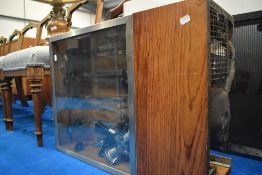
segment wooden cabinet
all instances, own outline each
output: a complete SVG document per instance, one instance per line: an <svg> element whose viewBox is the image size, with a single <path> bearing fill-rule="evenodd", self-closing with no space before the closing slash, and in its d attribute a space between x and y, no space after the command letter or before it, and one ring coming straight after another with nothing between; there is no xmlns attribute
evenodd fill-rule
<svg viewBox="0 0 262 175"><path fill-rule="evenodd" d="M173 4L133 14L134 15L104 22L100 24L51 38L50 43L52 49L53 97L56 120L56 132L57 148L62 151L114 174L151 175L186 175L190 174L201 175L207 174L207 167L208 147L207 143L208 127L208 31L208 6L205 0L188 0ZM125 151L123 147L117 138L127 141ZM109 142L105 150L100 149L105 142ZM125 124L129 123L123 130L119 124ZM106 130L102 134L95 129L102 129ZM125 152L129 155L124 157ZM124 160L120 161L119 156Z"/></svg>

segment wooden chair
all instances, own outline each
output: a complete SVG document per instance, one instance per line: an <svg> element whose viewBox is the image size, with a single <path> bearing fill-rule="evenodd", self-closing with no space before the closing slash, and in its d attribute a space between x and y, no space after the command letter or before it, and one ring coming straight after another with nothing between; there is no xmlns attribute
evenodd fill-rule
<svg viewBox="0 0 262 175"><path fill-rule="evenodd" d="M50 14L39 23L29 23L20 33L17 29L9 38L8 51L9 54L2 58L2 70L0 70L1 89L3 101L4 111L4 118L6 125L6 130L13 130L12 105L11 101L12 97L11 83L12 79L16 79L15 83L16 85L16 89L20 97L26 102L25 94L28 95L32 95L35 113L35 117L36 133L38 146L43 146L42 135L41 110L42 109L41 104L42 99L41 93L43 89L46 93L45 96L50 98L46 98L45 102L51 103L50 63L48 59L46 62L46 56L49 59L49 50L48 45L42 48L38 45L44 45L45 41L41 39L41 35L44 24L46 24L50 18ZM36 38L28 40L29 39L25 37L25 33L33 28L37 28ZM49 66L44 66L42 61L36 58L32 58L39 52L42 56L43 48L45 52L45 63ZM23 84L29 85L28 84L29 81L30 92L24 91ZM14 42L11 40L18 35L19 39ZM11 51L17 50L16 47L18 51L11 53ZM27 47L30 46L31 48Z"/></svg>

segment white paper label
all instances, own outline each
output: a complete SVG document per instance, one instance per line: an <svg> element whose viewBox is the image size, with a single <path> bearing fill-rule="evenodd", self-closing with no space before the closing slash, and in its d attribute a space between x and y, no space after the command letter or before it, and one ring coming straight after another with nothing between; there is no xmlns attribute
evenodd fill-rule
<svg viewBox="0 0 262 175"><path fill-rule="evenodd" d="M57 59L57 55L54 55L54 60L56 63Z"/></svg>
<svg viewBox="0 0 262 175"><path fill-rule="evenodd" d="M191 19L189 15L186 15L182 17L181 16L180 21L181 25L185 25L186 23L190 22Z"/></svg>

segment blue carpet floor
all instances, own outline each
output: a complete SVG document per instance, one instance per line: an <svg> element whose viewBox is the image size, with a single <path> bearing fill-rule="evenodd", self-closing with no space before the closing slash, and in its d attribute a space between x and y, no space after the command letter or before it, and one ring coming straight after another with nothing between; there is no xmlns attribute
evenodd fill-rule
<svg viewBox="0 0 262 175"><path fill-rule="evenodd" d="M14 121L14 132L6 132L5 129L4 122L0 122L0 175L109 175L109 174L101 170L80 161L60 152L55 149L53 112L49 106L43 115L44 147L39 149L36 145L36 139L34 133L34 120L32 102L28 102L30 106L22 108L18 101L13 105ZM262 162L237 156L227 154L226 156L233 157L233 167L231 171L231 175L262 175ZM0 101L0 121L3 117L3 109ZM224 156L225 154L213 152Z"/></svg>
<svg viewBox="0 0 262 175"><path fill-rule="evenodd" d="M54 126L52 110L48 106L43 116L44 146L43 148L38 148L36 145L36 140L34 132L34 118L32 109L32 102L29 102L29 107L25 107L21 108L21 106L18 102L15 104L13 104L14 122L14 132L6 132L5 127L3 122L0 122L0 175L110 175L103 171L78 160L60 152L55 149L54 130ZM3 117L3 110L1 105L0 110L0 119L4 118Z"/></svg>

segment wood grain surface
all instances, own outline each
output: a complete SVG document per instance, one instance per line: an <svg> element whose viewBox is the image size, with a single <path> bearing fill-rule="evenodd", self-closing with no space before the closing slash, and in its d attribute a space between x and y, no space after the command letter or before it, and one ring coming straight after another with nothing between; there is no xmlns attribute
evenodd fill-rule
<svg viewBox="0 0 262 175"><path fill-rule="evenodd" d="M17 39L15 40L14 40L10 43L8 42L5 47L5 55L8 55L6 54L11 53L15 51L19 50L18 45L19 43ZM22 47L23 49L35 46L36 39L34 38L25 37L23 41L23 45ZM45 45L45 41L46 42L43 38L42 40L41 38L40 45ZM8 51L8 50L10 46L10 51Z"/></svg>
<svg viewBox="0 0 262 175"><path fill-rule="evenodd" d="M207 2L204 0L188 0L182 2L134 14L133 24L134 28L134 61L135 83L135 100L136 134L137 170L137 175L205 175L207 172L207 149L208 121L207 117L208 105L208 45ZM179 19L186 15L190 15L190 21L182 26Z"/></svg>

